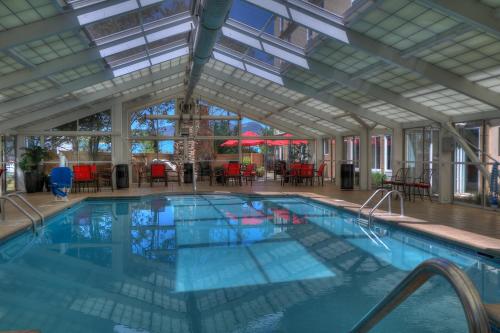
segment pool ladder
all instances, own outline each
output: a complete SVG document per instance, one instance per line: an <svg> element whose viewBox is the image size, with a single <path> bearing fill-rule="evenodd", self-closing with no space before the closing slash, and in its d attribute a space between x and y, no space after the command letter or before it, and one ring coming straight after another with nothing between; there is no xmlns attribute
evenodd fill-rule
<svg viewBox="0 0 500 333"><path fill-rule="evenodd" d="M399 197L400 203L400 216L404 216L404 198L400 191L381 188L376 190L363 204L359 209L358 213L358 217L357 221L362 223L364 222L369 227L371 226L372 218L375 211L381 204L389 198L388 203L388 210L389 214L392 214L392 204L391 200L394 193ZM378 193L385 194L375 205L370 211L368 215L368 219L366 220L362 219L361 216L362 211L373 199Z"/></svg>
<svg viewBox="0 0 500 333"><path fill-rule="evenodd" d="M40 217L41 226L44 222L44 215L35 207L23 196L21 192L15 192L0 196L1 220L5 221L5 202L9 202L19 211L24 215L31 221L32 225L33 233L36 229L36 219L24 208L14 199L17 199L23 203Z"/></svg>
<svg viewBox="0 0 500 333"><path fill-rule="evenodd" d="M423 285L432 277L438 275L444 277L453 287L464 309L469 330L469 332L478 333L487 333L491 332L491 327L496 325L494 318L492 306L483 303L477 290L467 275L453 263L445 259L437 258L433 258L425 261L418 266L404 279L379 303L366 314L350 331L350 333L364 333L369 331L379 322L395 309ZM491 316L487 315L489 311Z"/></svg>

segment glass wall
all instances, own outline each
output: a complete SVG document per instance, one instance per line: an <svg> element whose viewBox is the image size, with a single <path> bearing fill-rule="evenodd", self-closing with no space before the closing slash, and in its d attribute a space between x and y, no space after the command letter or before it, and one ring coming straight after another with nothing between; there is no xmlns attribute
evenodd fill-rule
<svg viewBox="0 0 500 333"><path fill-rule="evenodd" d="M405 164L408 169L408 176L410 180L417 179L421 179L425 176L429 175L429 179L424 181L430 181L431 185L431 191L434 195L439 193L439 179L438 172L439 150L439 129L428 127L423 128L405 129Z"/></svg>
<svg viewBox="0 0 500 333"><path fill-rule="evenodd" d="M69 166L77 164L96 164L99 169L107 169L111 167L111 146L112 142L111 135L107 135L106 132L111 132L111 110L103 111L50 129L56 134L51 136L34 136L26 137L25 146L42 145L49 151L48 158L44 160L44 173L48 174L52 168L58 166L63 161ZM57 135L57 131L67 131L76 132L69 135ZM82 131L82 136L77 133ZM87 132L96 133L91 134Z"/></svg>
<svg viewBox="0 0 500 333"><path fill-rule="evenodd" d="M355 186L359 186L359 170L360 148L360 136L344 136L343 139L343 157L341 163L353 164L355 172L354 183Z"/></svg>
<svg viewBox="0 0 500 333"><path fill-rule="evenodd" d="M0 179L0 187L2 193L9 191L15 191L17 186L16 179L17 181L16 174L17 170L16 163L16 136L0 136L0 168L5 169Z"/></svg>
<svg viewBox="0 0 500 333"><path fill-rule="evenodd" d="M494 189L490 189L491 184L498 186L498 179L487 179L483 178L479 164L473 163L459 143L455 142L453 161L454 201L484 206L497 206L496 202L498 195ZM455 124L455 128L469 144L478 158L491 174L495 161L500 161L500 119L491 119L493 120L470 121Z"/></svg>

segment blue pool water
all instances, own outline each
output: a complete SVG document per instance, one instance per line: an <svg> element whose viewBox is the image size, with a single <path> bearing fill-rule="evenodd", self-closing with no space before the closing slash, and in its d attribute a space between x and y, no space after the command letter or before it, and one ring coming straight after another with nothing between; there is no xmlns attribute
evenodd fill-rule
<svg viewBox="0 0 500 333"><path fill-rule="evenodd" d="M381 242L367 236L354 221L355 217L347 212L298 197L255 197L220 195L159 196L132 200L123 199L86 201L51 218L36 238L27 233L0 246L0 330L36 328L48 333L73 332L346 332L419 263L429 258L440 257L451 260L465 270L474 282L485 302L500 302L500 264L482 256L394 228L380 225L375 230ZM462 309L450 286L440 278L434 278L378 325L372 332L467 332Z"/></svg>

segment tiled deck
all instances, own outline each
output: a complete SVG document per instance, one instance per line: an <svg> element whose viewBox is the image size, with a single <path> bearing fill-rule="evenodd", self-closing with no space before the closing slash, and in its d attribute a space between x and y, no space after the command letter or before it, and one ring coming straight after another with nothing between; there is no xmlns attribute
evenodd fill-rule
<svg viewBox="0 0 500 333"><path fill-rule="evenodd" d="M388 219L414 230L433 234L453 242L463 243L481 251L500 257L500 213L478 208L424 201L417 198L415 202L405 202L406 218L384 216L384 219ZM341 191L328 182L324 187L296 186L288 186L282 187L276 182L257 182L252 185L238 186L210 186L206 183L198 183L198 191L270 194L301 194L322 201L356 211L361 203L368 198L372 191ZM158 183L152 188L147 185L140 188L135 187L112 192L106 189L98 193L85 193L71 194L69 202L54 202L53 196L47 193L40 193L28 195L28 199L47 216L66 208L88 197L134 196L165 192L192 193L192 185L179 186L170 182L167 188ZM0 239L30 227L30 221L24 217L7 204L7 221L0 221ZM400 206L394 201L393 208L397 212Z"/></svg>

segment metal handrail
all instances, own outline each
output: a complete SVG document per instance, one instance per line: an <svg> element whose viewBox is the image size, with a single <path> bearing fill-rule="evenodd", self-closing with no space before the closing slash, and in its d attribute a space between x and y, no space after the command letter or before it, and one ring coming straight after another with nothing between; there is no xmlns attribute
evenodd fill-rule
<svg viewBox="0 0 500 333"><path fill-rule="evenodd" d="M409 297L432 277L436 275L444 277L453 287L464 309L470 333L490 333L490 328L489 319L484 305L475 286L468 277L461 269L451 262L447 260L439 258L433 258L425 261L418 266L389 293L384 299L368 312L350 331L350 333L363 333L367 332Z"/></svg>
<svg viewBox="0 0 500 333"><path fill-rule="evenodd" d="M371 202L374 197L380 192L384 193L385 192L389 192L389 190L384 188L379 188L381 189L378 189L367 199L359 209L358 212L358 220L360 219L362 211L366 206L367 204ZM391 205L389 201L389 211L391 211Z"/></svg>
<svg viewBox="0 0 500 333"><path fill-rule="evenodd" d="M377 203L370 211L368 215L368 222L370 226L370 224L372 217L373 214L378 207L390 196L392 200L392 193L396 193L400 200L400 216L404 216L404 199L400 191L396 190L392 190L388 192L387 192L383 198L379 201ZM391 205L391 200L389 200L388 203L389 209L389 213L392 214Z"/></svg>
<svg viewBox="0 0 500 333"><path fill-rule="evenodd" d="M41 225L43 225L45 220L44 219L44 215L42 214L40 210L39 210L30 203L25 197L21 195L23 193L21 192L15 192L13 193L7 194L6 196L10 197L14 197L18 198L36 213L40 217Z"/></svg>
<svg viewBox="0 0 500 333"><path fill-rule="evenodd" d="M33 232L37 231L36 230L36 219L23 208L9 196L0 196L0 201L4 200L9 202L22 213L30 219L32 223ZM2 207L1 214L2 220L5 220L5 207Z"/></svg>

